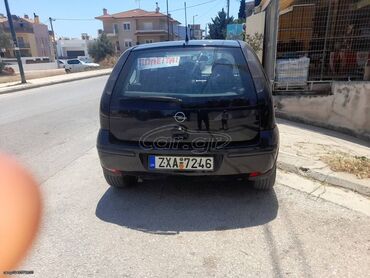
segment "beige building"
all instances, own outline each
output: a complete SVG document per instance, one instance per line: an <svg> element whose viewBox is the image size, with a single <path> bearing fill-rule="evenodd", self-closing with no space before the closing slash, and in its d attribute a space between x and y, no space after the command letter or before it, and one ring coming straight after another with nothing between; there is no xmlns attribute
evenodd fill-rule
<svg viewBox="0 0 370 278"><path fill-rule="evenodd" d="M18 44L22 57L47 57L52 58L52 52L49 35L48 26L39 22L39 17L35 15L34 19L29 18L26 14L23 18L13 15L13 23L17 38ZM0 27L2 31L6 33L11 37L9 25L7 17L0 16ZM1 56L9 58L15 57L13 49L3 49L1 55Z"/></svg>
<svg viewBox="0 0 370 278"><path fill-rule="evenodd" d="M159 12L159 7L154 11L147 11L140 9L136 9L113 14L112 15L108 13L107 9L103 9L103 15L95 18L103 22L103 30L114 44L118 53L122 52L128 48L135 45L148 43L159 42L170 40L179 40L178 31L178 25L181 23L170 17L168 20L166 15ZM168 21L170 25L166 25Z"/></svg>
<svg viewBox="0 0 370 278"><path fill-rule="evenodd" d="M204 34L205 30L201 29L201 25L199 24L195 24L193 25L189 25L190 32L191 36L191 39L200 40L204 39L203 38L203 32Z"/></svg>

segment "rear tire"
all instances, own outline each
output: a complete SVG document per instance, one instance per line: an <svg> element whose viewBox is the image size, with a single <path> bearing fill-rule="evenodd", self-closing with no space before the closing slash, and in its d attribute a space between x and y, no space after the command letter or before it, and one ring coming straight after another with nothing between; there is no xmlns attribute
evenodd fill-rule
<svg viewBox="0 0 370 278"><path fill-rule="evenodd" d="M136 185L138 181L138 177L134 176L120 175L115 175L104 169L103 170L105 179L110 186L116 188L125 188L132 187Z"/></svg>
<svg viewBox="0 0 370 278"><path fill-rule="evenodd" d="M276 178L276 170L277 172L276 165L275 165L273 169L271 170L271 174L268 176L254 181L253 184L254 189L261 191L267 191L272 189L275 184Z"/></svg>

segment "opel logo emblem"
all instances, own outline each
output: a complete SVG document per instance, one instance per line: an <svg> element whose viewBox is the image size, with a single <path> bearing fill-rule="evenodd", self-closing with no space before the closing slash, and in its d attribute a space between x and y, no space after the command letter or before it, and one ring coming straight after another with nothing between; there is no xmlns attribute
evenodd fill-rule
<svg viewBox="0 0 370 278"><path fill-rule="evenodd" d="M187 119L185 114L182 112L177 112L174 117L175 121L179 123L181 123L185 122L186 118Z"/></svg>

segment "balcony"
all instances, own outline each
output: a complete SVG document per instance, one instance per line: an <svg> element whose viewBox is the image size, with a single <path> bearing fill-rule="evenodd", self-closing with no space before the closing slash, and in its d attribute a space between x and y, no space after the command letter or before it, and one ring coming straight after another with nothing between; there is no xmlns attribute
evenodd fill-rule
<svg viewBox="0 0 370 278"><path fill-rule="evenodd" d="M113 38L118 37L118 34L116 33L105 33L107 37L109 37Z"/></svg>
<svg viewBox="0 0 370 278"><path fill-rule="evenodd" d="M166 29L137 29L135 33L135 35L164 35L168 34L168 30Z"/></svg>
<svg viewBox="0 0 370 278"><path fill-rule="evenodd" d="M30 43L26 42L18 42L18 47L22 49L30 49Z"/></svg>
<svg viewBox="0 0 370 278"><path fill-rule="evenodd" d="M34 32L32 27L25 27L15 26L14 29L16 33L32 33ZM10 34L11 32L9 27L8 26L3 28L4 32L8 33Z"/></svg>

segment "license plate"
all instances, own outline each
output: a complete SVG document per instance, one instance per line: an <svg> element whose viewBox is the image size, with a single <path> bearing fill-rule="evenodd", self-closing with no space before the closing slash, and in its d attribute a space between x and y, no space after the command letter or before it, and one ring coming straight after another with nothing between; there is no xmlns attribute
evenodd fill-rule
<svg viewBox="0 0 370 278"><path fill-rule="evenodd" d="M201 171L213 171L214 167L214 157L189 157L167 156L156 156L152 155L154 156L149 156L149 169L177 170L184 171L194 171L192 170Z"/></svg>

